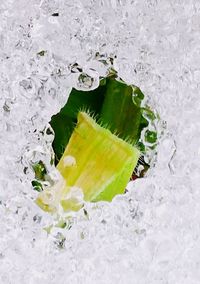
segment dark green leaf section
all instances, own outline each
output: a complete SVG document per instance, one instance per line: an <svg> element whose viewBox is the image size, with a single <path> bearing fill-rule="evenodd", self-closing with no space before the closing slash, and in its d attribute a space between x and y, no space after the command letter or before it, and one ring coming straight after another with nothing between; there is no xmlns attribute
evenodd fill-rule
<svg viewBox="0 0 200 284"><path fill-rule="evenodd" d="M142 129L148 126L148 121L143 115L144 109L140 106L144 96L139 87L128 85L123 81L116 78L116 74L113 75L101 80L98 88L91 91L80 91L73 88L65 105L59 113L53 116L50 123L55 133L55 138L53 142L53 147L56 159L55 162L57 164L61 157L70 138L77 121L77 115L80 110L88 111L100 122L106 127L108 127L113 133L117 134L120 138L129 140L131 143L135 144L139 141ZM151 110L147 110L148 114L152 115Z"/></svg>
<svg viewBox="0 0 200 284"><path fill-rule="evenodd" d="M121 138L130 140L130 142L134 144L137 143L140 137L141 130L148 125L148 121L142 116L141 107L140 108L141 102L144 97L142 93L139 88L130 86L126 84L122 81L118 81L114 79L108 79L105 97L100 115L103 124L107 125L111 132L115 133Z"/></svg>

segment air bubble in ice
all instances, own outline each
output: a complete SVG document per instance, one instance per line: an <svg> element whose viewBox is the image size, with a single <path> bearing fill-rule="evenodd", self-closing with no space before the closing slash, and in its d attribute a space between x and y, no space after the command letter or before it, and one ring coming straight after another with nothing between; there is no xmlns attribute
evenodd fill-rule
<svg viewBox="0 0 200 284"><path fill-rule="evenodd" d="M93 70L87 70L87 73L83 72L78 76L78 81L76 87L76 89L81 90L92 90L98 87L99 83L99 74Z"/></svg>

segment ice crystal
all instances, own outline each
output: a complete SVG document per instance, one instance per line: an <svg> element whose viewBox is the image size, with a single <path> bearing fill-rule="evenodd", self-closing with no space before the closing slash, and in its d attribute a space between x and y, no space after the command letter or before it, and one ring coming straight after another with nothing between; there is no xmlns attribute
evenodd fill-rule
<svg viewBox="0 0 200 284"><path fill-rule="evenodd" d="M28 283L33 284L78 283L185 284L198 284L200 280L200 193L199 189L200 155L200 102L199 98L200 60L199 52L200 2L196 0L83 0L29 0L1 0L0 5L0 109L0 226L0 283ZM72 87L84 89L96 88L99 76L105 76L112 65L118 72L120 77L128 83L133 83L139 86L148 98L148 104L159 112L163 123L157 127L165 132L161 135L156 164L151 167L147 177L129 184L127 193L114 199L112 203L86 204L85 208L72 216L63 223L64 229L54 226L48 235L53 218L40 210L34 202L37 194L32 188L30 182L34 176L30 164L42 159L49 169L53 170L51 145L53 138L51 131L47 131L50 118L63 106Z"/></svg>

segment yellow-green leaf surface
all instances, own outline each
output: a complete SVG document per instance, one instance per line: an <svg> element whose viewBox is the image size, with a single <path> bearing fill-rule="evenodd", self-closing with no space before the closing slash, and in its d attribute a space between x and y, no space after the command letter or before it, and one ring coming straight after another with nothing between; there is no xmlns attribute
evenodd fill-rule
<svg viewBox="0 0 200 284"><path fill-rule="evenodd" d="M63 155L58 164L57 168L65 180L67 187L74 187L81 188L83 192L85 201L97 201L102 200L111 201L116 194L122 194L137 163L140 154L139 153L138 149L129 144L99 125L85 112L79 112L78 117L78 121Z"/></svg>

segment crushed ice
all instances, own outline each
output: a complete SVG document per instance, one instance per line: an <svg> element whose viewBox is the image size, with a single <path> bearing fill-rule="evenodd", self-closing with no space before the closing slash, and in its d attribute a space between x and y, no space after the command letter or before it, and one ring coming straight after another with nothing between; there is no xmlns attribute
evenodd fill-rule
<svg viewBox="0 0 200 284"><path fill-rule="evenodd" d="M121 283L198 284L200 280L200 197L199 185L200 159L200 111L199 88L200 71L199 40L199 23L200 3L196 0L141 0L76 1L35 0L27 1L1 0L0 5L0 109L0 254L0 283ZM164 122L160 127L165 131L159 143L157 161L148 173L148 177L129 184L127 194L114 198L113 203L87 204L85 208L67 220L66 230L54 227L49 235L42 229L52 223L51 216L41 211L34 203L37 193L33 191L30 184L33 174L28 164L41 158L51 168L51 143L54 136L47 129L49 120L65 103L71 87L84 88L95 88L98 84L98 75L104 76L114 60L114 68L123 79L140 87L147 96L149 105L158 110Z"/></svg>

